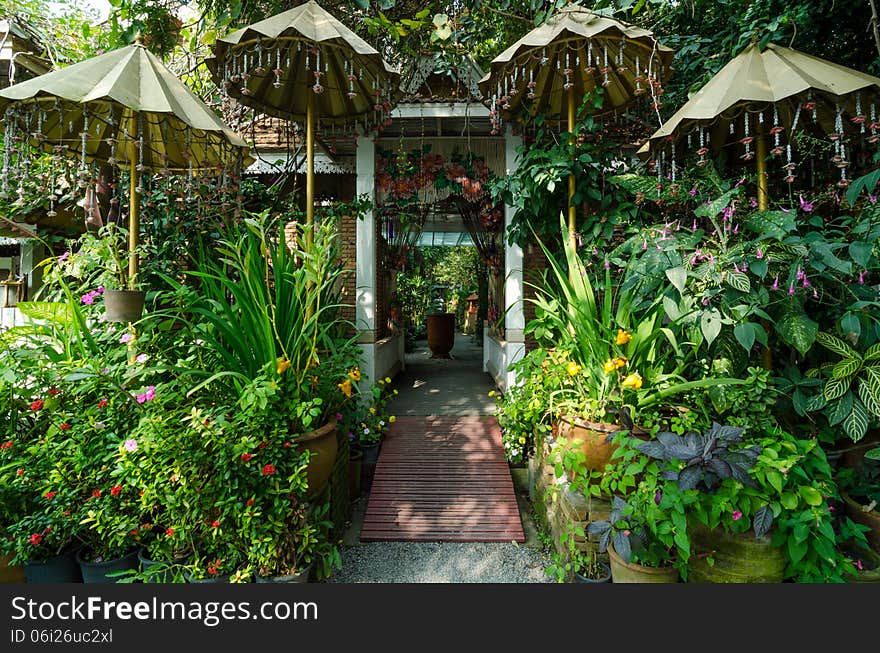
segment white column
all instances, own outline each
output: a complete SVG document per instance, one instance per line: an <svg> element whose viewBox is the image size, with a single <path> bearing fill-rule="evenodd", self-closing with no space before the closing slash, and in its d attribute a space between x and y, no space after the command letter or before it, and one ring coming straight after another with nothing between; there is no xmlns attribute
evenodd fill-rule
<svg viewBox="0 0 880 653"><path fill-rule="evenodd" d="M505 361L508 366L522 358L525 354L524 336L525 322L523 299L524 295L523 282L523 249L518 245L507 242L505 248ZM511 127L508 125L505 132L505 165L508 176L516 167L516 149L522 142L521 137L513 135ZM505 235L515 212L514 207L505 206ZM506 371L507 388L516 383L515 373Z"/></svg>
<svg viewBox="0 0 880 653"><path fill-rule="evenodd" d="M364 373L371 382L375 380L376 293L376 233L374 212L370 210L356 223L356 286L355 325L360 333L359 343L364 353ZM375 196L375 145L371 133L357 138L356 163L356 196L366 194L373 200Z"/></svg>

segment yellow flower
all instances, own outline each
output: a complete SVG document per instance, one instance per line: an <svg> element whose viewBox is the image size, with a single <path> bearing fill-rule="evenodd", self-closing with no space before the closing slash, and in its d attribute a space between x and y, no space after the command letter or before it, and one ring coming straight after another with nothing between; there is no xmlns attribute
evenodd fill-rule
<svg viewBox="0 0 880 653"><path fill-rule="evenodd" d="M605 374L612 374L617 368L615 359L608 359L603 366L603 370Z"/></svg>
<svg viewBox="0 0 880 653"><path fill-rule="evenodd" d="M278 357L276 365L276 373L281 376L291 365L291 361L286 358Z"/></svg>
<svg viewBox="0 0 880 653"><path fill-rule="evenodd" d="M369 411L371 414L375 414L376 412L376 408L374 407L370 407Z"/></svg>
<svg viewBox="0 0 880 653"><path fill-rule="evenodd" d="M628 360L627 358L622 356L619 356L614 359L615 369L617 369L623 367L627 364Z"/></svg>
<svg viewBox="0 0 880 653"><path fill-rule="evenodd" d="M351 397L352 391L352 384L350 379L346 378L345 380L337 385L342 393L347 397Z"/></svg>
<svg viewBox="0 0 880 653"><path fill-rule="evenodd" d="M490 390L488 393L489 398L490 397L494 397L496 393L495 392L494 390Z"/></svg>
<svg viewBox="0 0 880 653"><path fill-rule="evenodd" d="M623 387L628 387L637 390L641 388L643 384L643 380L641 376L636 371L626 377L623 381L622 384Z"/></svg>
<svg viewBox="0 0 880 653"><path fill-rule="evenodd" d="M386 384L391 383L391 379L389 377L385 377L384 381L385 381Z"/></svg>
<svg viewBox="0 0 880 653"><path fill-rule="evenodd" d="M392 415L388 418L389 423L393 424L394 423L396 422L396 416Z"/></svg>
<svg viewBox="0 0 880 653"><path fill-rule="evenodd" d="M575 376L581 372L581 366L574 362L569 362L566 367L567 372L571 376Z"/></svg>
<svg viewBox="0 0 880 653"><path fill-rule="evenodd" d="M360 368L355 368L349 372L348 375L352 381L359 382L361 379L361 373L359 369Z"/></svg>
<svg viewBox="0 0 880 653"><path fill-rule="evenodd" d="M619 328L616 338L616 345L626 345L632 339L632 335L625 331Z"/></svg>
<svg viewBox="0 0 880 653"><path fill-rule="evenodd" d="M523 436L520 436L519 441L521 444L525 444L526 440L527 439Z"/></svg>

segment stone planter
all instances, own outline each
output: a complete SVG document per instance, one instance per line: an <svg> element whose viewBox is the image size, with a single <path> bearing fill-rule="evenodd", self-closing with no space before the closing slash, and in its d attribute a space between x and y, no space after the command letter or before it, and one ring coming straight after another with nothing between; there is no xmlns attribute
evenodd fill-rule
<svg viewBox="0 0 880 653"><path fill-rule="evenodd" d="M757 539L752 531L739 534L728 533L720 529L711 531L700 526L691 532L692 555L688 562L687 583L782 583L786 561L784 549L772 546L769 536ZM710 555L715 563L710 565L707 559Z"/></svg>

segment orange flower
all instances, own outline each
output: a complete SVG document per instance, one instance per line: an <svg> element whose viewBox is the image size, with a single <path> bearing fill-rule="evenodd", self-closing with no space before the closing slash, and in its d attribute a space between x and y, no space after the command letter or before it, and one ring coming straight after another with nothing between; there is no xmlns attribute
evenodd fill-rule
<svg viewBox="0 0 880 653"><path fill-rule="evenodd" d="M352 393L352 384L350 379L346 378L345 380L337 385L342 393L347 397L351 397Z"/></svg>
<svg viewBox="0 0 880 653"><path fill-rule="evenodd" d="M283 374L291 365L291 361L284 357L278 357L276 367L276 372L279 376Z"/></svg>
<svg viewBox="0 0 880 653"><path fill-rule="evenodd" d="M627 345L632 338L632 335L625 331L619 328L616 338L616 345Z"/></svg>

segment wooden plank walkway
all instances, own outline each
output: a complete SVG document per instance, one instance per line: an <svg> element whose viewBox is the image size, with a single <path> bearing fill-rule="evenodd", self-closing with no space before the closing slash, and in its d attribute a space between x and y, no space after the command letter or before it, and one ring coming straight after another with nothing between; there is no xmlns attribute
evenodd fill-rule
<svg viewBox="0 0 880 653"><path fill-rule="evenodd" d="M525 538L508 466L503 451L500 428L495 417L403 416L398 418L383 442L373 481L360 539L364 541L499 542L524 542Z"/></svg>

